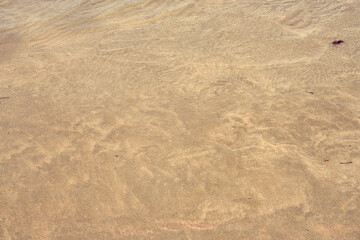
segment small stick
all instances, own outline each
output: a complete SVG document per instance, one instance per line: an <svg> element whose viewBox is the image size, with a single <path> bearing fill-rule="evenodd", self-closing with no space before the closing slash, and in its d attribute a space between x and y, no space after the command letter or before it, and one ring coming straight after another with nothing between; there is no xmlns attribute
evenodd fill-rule
<svg viewBox="0 0 360 240"><path fill-rule="evenodd" d="M9 97L0 97L0 99L7 99L11 97Z"/></svg>
<svg viewBox="0 0 360 240"><path fill-rule="evenodd" d="M340 162L340 164L351 164L353 162L351 161L347 162Z"/></svg>
<svg viewBox="0 0 360 240"><path fill-rule="evenodd" d="M339 45L345 42L343 40L339 40L337 41L333 41L332 44L335 45Z"/></svg>

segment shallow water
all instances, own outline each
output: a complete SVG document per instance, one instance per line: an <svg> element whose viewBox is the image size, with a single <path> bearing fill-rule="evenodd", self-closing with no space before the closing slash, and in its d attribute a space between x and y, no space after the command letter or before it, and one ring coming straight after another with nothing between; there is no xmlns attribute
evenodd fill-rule
<svg viewBox="0 0 360 240"><path fill-rule="evenodd" d="M68 1L2 0L0 4L0 133L2 137L0 148L0 238L7 239L331 239L360 239L360 189L359 144L360 126L360 37L360 4L356 1L334 0L250 0L246 1L224 0L206 0ZM331 45L334 40L343 40L342 45Z"/></svg>

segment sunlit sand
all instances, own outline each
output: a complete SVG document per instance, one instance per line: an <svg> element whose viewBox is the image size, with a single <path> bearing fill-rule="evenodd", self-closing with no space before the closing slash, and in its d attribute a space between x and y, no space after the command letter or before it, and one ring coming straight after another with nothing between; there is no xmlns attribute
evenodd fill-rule
<svg viewBox="0 0 360 240"><path fill-rule="evenodd" d="M295 239L312 239L355 240L360 238L360 2L340 0L126 0L64 0L58 1L2 0L0 7L0 239L207 239Z"/></svg>

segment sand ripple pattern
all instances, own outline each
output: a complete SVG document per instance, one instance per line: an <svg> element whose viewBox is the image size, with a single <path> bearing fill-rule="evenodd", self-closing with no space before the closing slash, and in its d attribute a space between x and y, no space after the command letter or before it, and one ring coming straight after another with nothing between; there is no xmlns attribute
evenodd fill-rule
<svg viewBox="0 0 360 240"><path fill-rule="evenodd" d="M360 171L359 163L360 155L360 41L360 5L359 1L331 0L181 0L60 0L0 0L0 239L359 239ZM330 42L342 38L345 43L334 47Z"/></svg>

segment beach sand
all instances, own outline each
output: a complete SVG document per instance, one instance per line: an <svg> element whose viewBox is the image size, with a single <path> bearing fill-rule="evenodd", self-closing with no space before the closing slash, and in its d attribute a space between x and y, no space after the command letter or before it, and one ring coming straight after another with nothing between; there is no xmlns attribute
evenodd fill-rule
<svg viewBox="0 0 360 240"><path fill-rule="evenodd" d="M86 0L37 1L32 0L1 0L0 8L0 239L188 239L275 239L311 239L360 240L360 1L348 0L137 0L130 1ZM333 40L345 42L333 45Z"/></svg>

